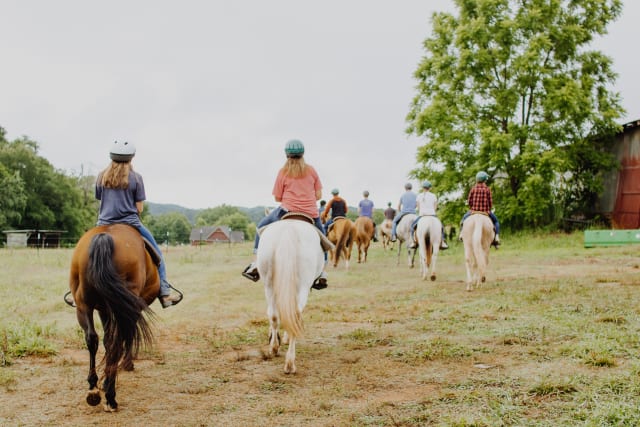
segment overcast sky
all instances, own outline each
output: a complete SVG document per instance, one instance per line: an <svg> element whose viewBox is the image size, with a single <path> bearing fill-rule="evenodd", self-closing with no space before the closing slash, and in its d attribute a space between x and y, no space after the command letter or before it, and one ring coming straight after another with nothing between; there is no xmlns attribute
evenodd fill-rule
<svg viewBox="0 0 640 427"><path fill-rule="evenodd" d="M405 136L405 117L415 92L412 74L423 54L421 43L431 33L430 18L433 11L454 11L451 0L329 0L314 2L296 0L172 1L0 0L0 123L11 140L24 135L40 144L40 154L57 168L73 173L95 174L109 163L108 150L114 140L129 140L138 146L133 167L143 175L149 202L178 204L190 208L206 208L225 204L248 207L275 204L271 192L276 173L284 162L284 142L295 137L305 142L305 159L319 171L326 199L335 186L350 205L357 205L363 190L369 190L377 208L391 201L395 206L414 163L419 140ZM640 2L627 0L623 15L594 46L613 58L619 78L613 89L621 93L627 114L622 122L640 119L639 57L634 46L640 14Z"/></svg>

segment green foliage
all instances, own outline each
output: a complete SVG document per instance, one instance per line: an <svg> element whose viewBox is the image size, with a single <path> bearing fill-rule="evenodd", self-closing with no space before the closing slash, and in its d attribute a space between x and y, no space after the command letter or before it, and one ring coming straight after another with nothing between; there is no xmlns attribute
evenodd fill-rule
<svg viewBox="0 0 640 427"><path fill-rule="evenodd" d="M251 220L249 216L238 208L224 204L214 208L205 209L196 216L196 226L215 226L224 225L228 226L234 231L241 231L245 234L245 239L250 238L252 233Z"/></svg>
<svg viewBox="0 0 640 427"><path fill-rule="evenodd" d="M417 91L407 118L407 132L426 138L427 142L417 150L419 166L411 173L418 179L429 179L442 197L441 206L447 223L464 211L464 206L460 201L467 196L477 170L486 170L492 176L489 182L495 194L494 202L502 223L513 228L550 224L559 217L590 209L602 188L601 173L612 168L616 163L606 149L611 137L619 128L615 121L623 114L619 95L608 90L615 77L609 58L599 52L587 50L594 36L605 34L607 25L621 15L621 0L594 0L576 1L455 0L459 16L446 13L434 13L433 18L433 35L424 41L425 55L414 74L418 82Z"/></svg>
<svg viewBox="0 0 640 427"><path fill-rule="evenodd" d="M0 205L0 222L4 227L20 229L57 229L66 231L65 238L76 240L95 221L96 203L89 201L88 194L83 186L89 177L71 177L56 169L45 159L38 155L38 144L24 137L11 142L4 139L5 131L0 127L0 186L3 196Z"/></svg>
<svg viewBox="0 0 640 427"><path fill-rule="evenodd" d="M155 216L148 215L144 220L146 225L153 235L157 242L162 243L168 241L169 244L189 243L190 239L190 235L192 227L186 216L181 213L173 212Z"/></svg>
<svg viewBox="0 0 640 427"><path fill-rule="evenodd" d="M22 322L8 325L0 329L0 340L2 353L9 357L40 356L50 356L58 353L50 341L55 334L50 326L44 327L28 321L22 321Z"/></svg>

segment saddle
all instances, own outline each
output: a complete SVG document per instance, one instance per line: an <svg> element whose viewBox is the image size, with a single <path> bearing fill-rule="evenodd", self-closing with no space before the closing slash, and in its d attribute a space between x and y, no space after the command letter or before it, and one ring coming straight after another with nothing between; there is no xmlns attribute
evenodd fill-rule
<svg viewBox="0 0 640 427"><path fill-rule="evenodd" d="M289 212L282 216L281 220L297 220L301 221L306 222L312 225L317 232L320 238L320 244L324 252L335 249L334 244L315 226L315 222L313 218L306 214L297 212ZM265 228L270 225L266 225L258 230L258 234L262 234Z"/></svg>
<svg viewBox="0 0 640 427"><path fill-rule="evenodd" d="M149 254L153 262L156 266L160 265L162 259L160 254L159 254L151 243L145 237L141 235L141 237L144 243L145 247L145 248Z"/></svg>
<svg viewBox="0 0 640 427"><path fill-rule="evenodd" d="M327 231L327 233L332 229L336 222L342 220L346 219L346 217L342 216L338 216L334 218L333 217L333 222L331 223L326 231Z"/></svg>

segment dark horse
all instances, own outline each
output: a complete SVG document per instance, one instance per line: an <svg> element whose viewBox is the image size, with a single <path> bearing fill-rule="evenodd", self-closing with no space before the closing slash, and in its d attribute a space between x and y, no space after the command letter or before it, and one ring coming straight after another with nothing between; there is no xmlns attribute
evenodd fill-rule
<svg viewBox="0 0 640 427"><path fill-rule="evenodd" d="M138 231L132 227L121 223L92 228L80 238L73 254L70 271L70 291L76 306L77 320L84 331L86 344L90 355L90 362L88 379L89 389L86 398L88 405L97 406L101 400L95 359L99 344L99 338L94 325L94 310L98 311L104 330L104 380L102 388L105 398L104 411L111 412L117 411L116 392L116 380L118 368L133 370L133 360L141 346L151 345L153 340L151 325L153 314L149 306L158 295L160 283L157 268Z"/></svg>

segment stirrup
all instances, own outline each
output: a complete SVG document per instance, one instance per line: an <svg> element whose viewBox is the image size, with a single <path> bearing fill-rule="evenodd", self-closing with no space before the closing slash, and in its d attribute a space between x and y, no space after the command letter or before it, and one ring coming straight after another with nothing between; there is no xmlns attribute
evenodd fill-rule
<svg viewBox="0 0 640 427"><path fill-rule="evenodd" d="M311 288L318 290L324 289L328 286L327 282L327 278L321 276L317 278L316 279L312 285Z"/></svg>
<svg viewBox="0 0 640 427"><path fill-rule="evenodd" d="M63 299L68 305L72 307L76 307L75 301L71 295L71 291L68 291L63 297Z"/></svg>
<svg viewBox="0 0 640 427"><path fill-rule="evenodd" d="M245 270L242 272L242 276L256 282L260 279L259 273L253 263L246 267Z"/></svg>

